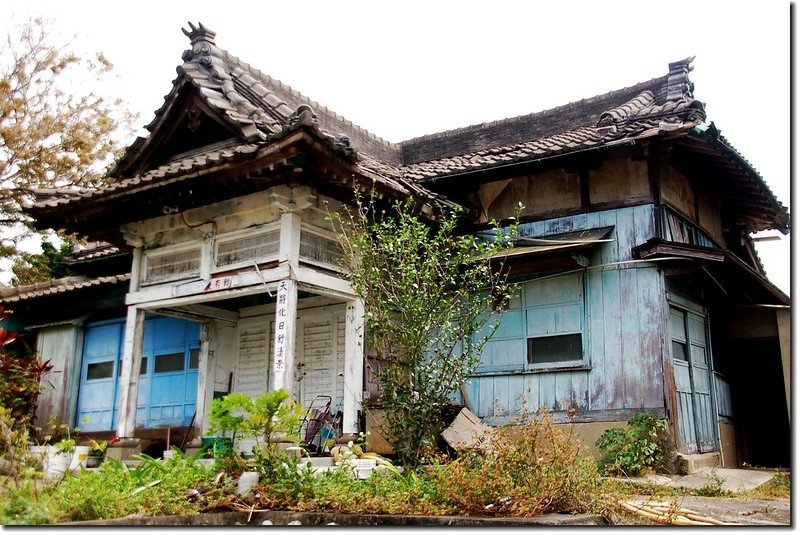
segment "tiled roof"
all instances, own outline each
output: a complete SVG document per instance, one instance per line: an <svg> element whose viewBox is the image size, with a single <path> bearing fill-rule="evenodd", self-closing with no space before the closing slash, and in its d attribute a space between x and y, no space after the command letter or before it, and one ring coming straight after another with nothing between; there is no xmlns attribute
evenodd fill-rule
<svg viewBox="0 0 800 535"><path fill-rule="evenodd" d="M161 185L182 180L191 176L195 173L237 160L242 160L254 154L259 147L254 144L227 144L221 148L214 146L202 151L184 156L167 163L138 176L110 183L97 189L77 191L68 196L50 196L44 197L40 194L40 190L36 190L37 200L34 208L47 208L71 203L80 200L87 200L99 197L106 197L125 192L150 186L154 184Z"/></svg>
<svg viewBox="0 0 800 535"><path fill-rule="evenodd" d="M112 285L125 282L130 280L130 274L122 274L120 275L104 276L95 278L77 277L69 277L60 279L56 279L44 282L10 288L0 288L0 303L11 303L23 301L29 299L69 292L87 288L105 285Z"/></svg>
<svg viewBox="0 0 800 535"><path fill-rule="evenodd" d="M206 171L213 172L220 164L256 158L261 150L301 125L347 157L368 178L401 195L414 195L427 201L438 196L427 189L426 181L488 170L510 164L540 160L586 150L615 146L657 136L684 134L705 121L704 105L693 97L693 86L689 79L692 58L670 63L668 74L632 86L536 113L428 135L397 143L389 143L217 47L214 33L203 26L190 24L190 30L184 30L192 46L184 52L178 78L148 128L155 133L178 101L179 94L187 86L194 87L205 104L240 133L238 139L179 156L154 169L129 176L156 136L136 140L118 166L119 181L95 191L77 191L57 199L52 192L36 201L32 214L58 219L60 212L52 209L67 205L79 208L84 201L110 199L180 181Z"/></svg>
<svg viewBox="0 0 800 535"><path fill-rule="evenodd" d="M88 244L75 246L69 256L63 261L67 264L70 264L104 258L121 253L119 248L107 242L93 242Z"/></svg>

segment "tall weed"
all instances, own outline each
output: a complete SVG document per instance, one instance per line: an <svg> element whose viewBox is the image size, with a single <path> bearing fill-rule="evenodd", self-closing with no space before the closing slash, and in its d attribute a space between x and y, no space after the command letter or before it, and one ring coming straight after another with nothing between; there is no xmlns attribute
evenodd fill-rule
<svg viewBox="0 0 800 535"><path fill-rule="evenodd" d="M593 460L581 452L580 444L571 434L556 426L547 414L543 414L524 425L496 429L490 453L482 455L468 455L446 465L436 472L437 487L455 513L466 514L534 516L552 512L599 512L605 507L601 487L601 480Z"/></svg>

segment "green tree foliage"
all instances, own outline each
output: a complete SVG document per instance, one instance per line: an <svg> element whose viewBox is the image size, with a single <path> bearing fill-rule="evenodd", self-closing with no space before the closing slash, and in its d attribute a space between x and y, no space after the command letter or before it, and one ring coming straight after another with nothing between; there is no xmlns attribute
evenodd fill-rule
<svg viewBox="0 0 800 535"><path fill-rule="evenodd" d="M105 167L112 163L123 130L130 130L132 116L126 112L119 101L110 101L92 91L113 67L101 54L90 60L78 56L61 43L53 42L48 33L48 24L41 19L34 19L20 25L10 33L0 51L0 258L16 256L18 241L32 236L32 221L22 211L23 206L33 201L35 189L48 189L54 192L96 187L104 181Z"/></svg>
<svg viewBox="0 0 800 535"><path fill-rule="evenodd" d="M366 343L375 351L382 368L379 377L382 390L382 403L386 411L386 430L396 452L405 464L417 465L433 447L442 428L442 410L451 396L467 379L478 363L482 349L497 327L500 315L510 296L505 270L490 258L498 255L510 245L497 226L491 240L459 233L463 212L447 209L437 225L429 225L414 214L411 202L396 203L384 211L371 202L358 202L355 210L330 215L340 233L349 279L357 295L365 302Z"/></svg>
<svg viewBox="0 0 800 535"><path fill-rule="evenodd" d="M67 267L62 263L63 259L71 253L73 245L72 240L65 240L57 247L44 238L41 243L42 253L34 254L23 252L19 253L12 266L13 277L10 283L15 286L30 284L47 280L65 277L72 274Z"/></svg>

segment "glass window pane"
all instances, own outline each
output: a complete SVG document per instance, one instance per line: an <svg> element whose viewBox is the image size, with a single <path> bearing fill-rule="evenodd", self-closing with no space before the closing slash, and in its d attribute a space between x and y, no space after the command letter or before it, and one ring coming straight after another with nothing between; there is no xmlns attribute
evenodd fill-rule
<svg viewBox="0 0 800 535"><path fill-rule="evenodd" d="M685 344L677 341L672 341L672 353L673 359L686 361L688 360L686 346Z"/></svg>
<svg viewBox="0 0 800 535"><path fill-rule="evenodd" d="M197 369L199 366L199 353L200 353L199 349L190 349L189 369Z"/></svg>
<svg viewBox="0 0 800 535"><path fill-rule="evenodd" d="M87 365L87 380L92 380L109 378L113 377L114 361L107 361L105 362L91 363Z"/></svg>
<svg viewBox="0 0 800 535"><path fill-rule="evenodd" d="M528 364L535 364L561 362L578 360L582 360L582 338L580 333L571 334L528 338L528 349L527 356Z"/></svg>
<svg viewBox="0 0 800 535"><path fill-rule="evenodd" d="M184 370L184 363L185 357L184 353L171 353L173 354L157 355L155 358L155 366L154 373L159 373L176 372Z"/></svg>

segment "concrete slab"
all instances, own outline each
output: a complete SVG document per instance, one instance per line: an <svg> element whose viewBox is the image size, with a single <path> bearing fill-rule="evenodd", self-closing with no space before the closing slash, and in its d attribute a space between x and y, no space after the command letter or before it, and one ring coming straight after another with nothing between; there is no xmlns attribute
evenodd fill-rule
<svg viewBox="0 0 800 535"><path fill-rule="evenodd" d="M704 467L691 474L683 476L666 484L665 486L695 489L719 486L721 490L735 493L754 489L770 481L773 477L773 473L766 471Z"/></svg>

